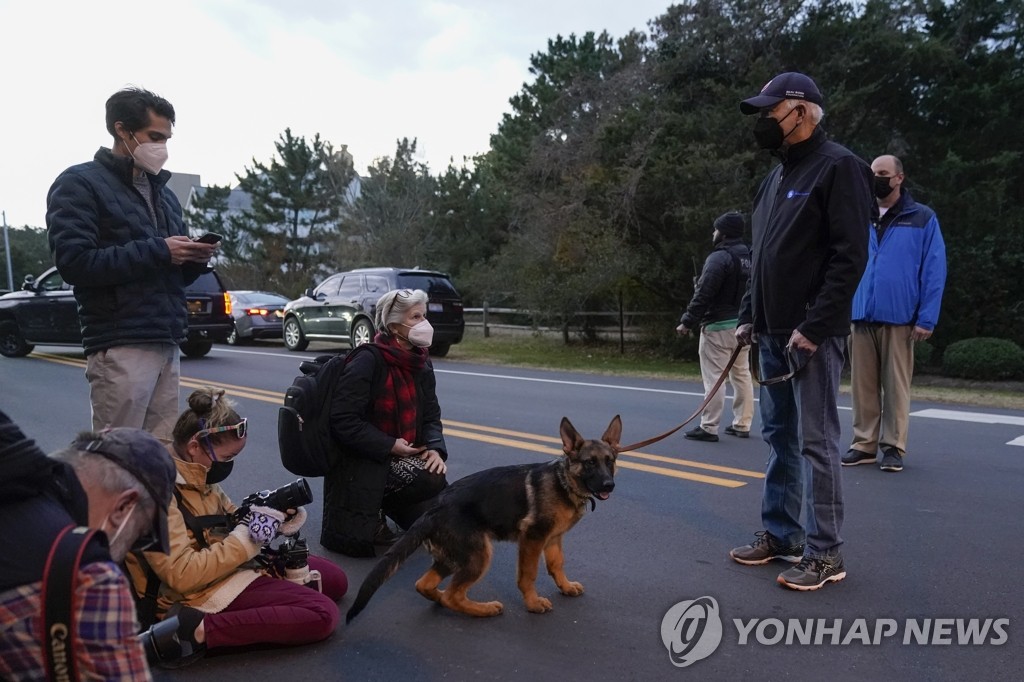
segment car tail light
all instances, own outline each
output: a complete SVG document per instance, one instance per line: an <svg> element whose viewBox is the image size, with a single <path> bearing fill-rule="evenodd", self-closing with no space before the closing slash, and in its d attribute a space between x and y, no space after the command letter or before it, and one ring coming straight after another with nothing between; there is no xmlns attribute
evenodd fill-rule
<svg viewBox="0 0 1024 682"><path fill-rule="evenodd" d="M269 311L267 309L255 308L251 308L246 310L246 314L250 316L263 316L267 315Z"/></svg>
<svg viewBox="0 0 1024 682"><path fill-rule="evenodd" d="M232 305L230 297L228 293L223 293L224 304L224 308L225 314L231 315L232 310Z"/></svg>

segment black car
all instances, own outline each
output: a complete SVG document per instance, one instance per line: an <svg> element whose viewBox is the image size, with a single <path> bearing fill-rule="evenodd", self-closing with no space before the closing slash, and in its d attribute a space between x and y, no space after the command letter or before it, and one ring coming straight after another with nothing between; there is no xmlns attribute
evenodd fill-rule
<svg viewBox="0 0 1024 682"><path fill-rule="evenodd" d="M447 354L451 345L461 341L464 333L463 303L461 297L446 273L416 269L384 268L366 268L331 275L315 288L307 290L304 296L286 305L283 332L285 345L289 350L303 351L311 340L341 341L354 347L372 340L374 332L373 317L376 303L383 294L394 289L421 289L429 295L427 317L434 329L434 339L430 349L430 354L441 357Z"/></svg>
<svg viewBox="0 0 1024 682"><path fill-rule="evenodd" d="M231 312L234 322L233 330L226 340L230 344L242 344L249 340L271 338L280 340L282 336L282 325L285 305L290 301L287 297L275 293L259 291L231 291Z"/></svg>
<svg viewBox="0 0 1024 682"><path fill-rule="evenodd" d="M36 278L26 277L22 290L0 296L0 356L19 357L29 354L37 344L82 346L82 339L76 303L72 286L63 280L56 268L51 268ZM188 338L180 344L181 352L190 357L206 356L214 341L225 341L233 328L230 312L230 299L218 275L213 270L202 275L186 288L186 296L189 315Z"/></svg>

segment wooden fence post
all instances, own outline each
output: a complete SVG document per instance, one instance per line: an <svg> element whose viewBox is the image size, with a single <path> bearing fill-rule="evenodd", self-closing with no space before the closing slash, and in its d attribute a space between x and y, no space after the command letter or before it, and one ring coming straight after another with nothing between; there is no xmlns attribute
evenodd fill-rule
<svg viewBox="0 0 1024 682"><path fill-rule="evenodd" d="M485 338L489 338L488 317L488 303L484 300L483 305L482 315L483 333Z"/></svg>

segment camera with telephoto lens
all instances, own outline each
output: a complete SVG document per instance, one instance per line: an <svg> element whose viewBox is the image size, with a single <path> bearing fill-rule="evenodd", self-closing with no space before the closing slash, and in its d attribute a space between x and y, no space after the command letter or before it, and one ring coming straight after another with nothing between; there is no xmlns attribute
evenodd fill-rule
<svg viewBox="0 0 1024 682"><path fill-rule="evenodd" d="M176 660L182 657L182 646L177 632L179 622L177 616L171 616L154 624L147 630L137 635L137 639L142 643L147 659L151 662Z"/></svg>
<svg viewBox="0 0 1024 682"><path fill-rule="evenodd" d="M231 516L232 525L241 523L250 512L252 506L265 506L283 512L312 502L312 494L309 486L305 479L300 478L273 491L267 490L253 493L244 498Z"/></svg>

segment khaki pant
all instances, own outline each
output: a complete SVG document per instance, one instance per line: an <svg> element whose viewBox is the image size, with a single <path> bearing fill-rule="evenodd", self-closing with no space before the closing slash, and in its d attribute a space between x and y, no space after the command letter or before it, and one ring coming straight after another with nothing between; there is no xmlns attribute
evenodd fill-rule
<svg viewBox="0 0 1024 682"><path fill-rule="evenodd" d="M699 342L700 367L706 395L714 385L725 368L737 344L734 330L726 329L717 331L702 330ZM749 369L749 349L744 349L739 355L729 374L729 381L733 390L733 429L748 431L751 427L753 412L753 391L751 375ZM717 434L725 402L724 386L716 394L708 404L701 415L701 428L710 433Z"/></svg>
<svg viewBox="0 0 1024 682"><path fill-rule="evenodd" d="M853 323L851 337L851 379L854 437L850 448L875 455L879 447L893 446L903 455L906 451L909 424L910 390L913 368L913 356L912 325L880 325Z"/></svg>
<svg viewBox="0 0 1024 682"><path fill-rule="evenodd" d="M87 359L86 376L90 385L90 398L92 410L92 428L97 431L110 427L132 427L144 429L165 442L170 442L172 429L179 415L179 399L180 355L179 348L172 344L151 343L117 346L91 354Z"/></svg>

